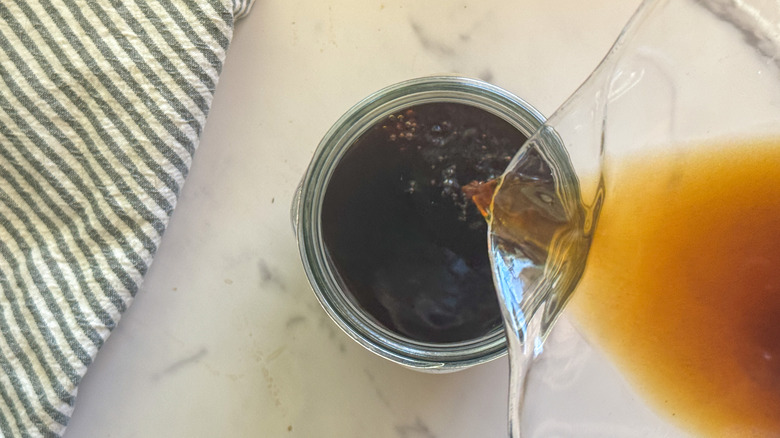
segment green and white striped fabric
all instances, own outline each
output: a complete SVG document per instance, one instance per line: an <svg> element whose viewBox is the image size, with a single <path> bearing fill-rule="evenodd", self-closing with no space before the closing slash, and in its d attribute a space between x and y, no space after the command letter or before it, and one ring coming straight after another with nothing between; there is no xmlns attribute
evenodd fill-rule
<svg viewBox="0 0 780 438"><path fill-rule="evenodd" d="M250 0L0 0L0 432L4 436L62 436L74 407L76 389L92 360L131 302L159 244L185 178L202 131L237 18L249 12Z"/></svg>

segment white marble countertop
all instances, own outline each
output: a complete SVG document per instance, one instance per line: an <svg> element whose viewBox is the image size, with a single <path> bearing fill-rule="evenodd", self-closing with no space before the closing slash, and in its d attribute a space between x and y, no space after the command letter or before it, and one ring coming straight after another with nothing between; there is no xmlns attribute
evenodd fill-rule
<svg viewBox="0 0 780 438"><path fill-rule="evenodd" d="M432 375L407 370L369 353L340 332L320 308L303 272L288 215L293 191L322 135L341 114L367 94L404 79L440 73L454 73L483 79L512 91L548 115L575 89L602 58L639 0L596 0L581 3L567 0L399 1L383 0L279 1L258 0L250 16L238 24L205 131L190 174L159 251L140 292L82 382L67 437L377 437L425 438L506 437L507 358L454 374Z"/></svg>

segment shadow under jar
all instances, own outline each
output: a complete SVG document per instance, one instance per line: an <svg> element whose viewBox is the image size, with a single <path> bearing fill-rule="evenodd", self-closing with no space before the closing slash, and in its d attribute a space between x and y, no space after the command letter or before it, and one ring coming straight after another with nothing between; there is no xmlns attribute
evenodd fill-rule
<svg viewBox="0 0 780 438"><path fill-rule="evenodd" d="M461 188L474 181L483 182L500 176L514 154L545 119L524 101L501 89L477 80L448 76L417 79L394 85L369 96L346 113L324 137L302 182L292 210L305 270L316 294L328 314L351 337L378 355L414 369L433 371L453 371L497 358L506 352L506 342L488 254L486 221Z"/></svg>

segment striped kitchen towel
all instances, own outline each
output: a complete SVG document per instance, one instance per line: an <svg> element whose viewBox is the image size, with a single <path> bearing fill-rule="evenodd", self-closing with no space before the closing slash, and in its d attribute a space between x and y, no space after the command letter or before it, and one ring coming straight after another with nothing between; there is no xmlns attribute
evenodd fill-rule
<svg viewBox="0 0 780 438"><path fill-rule="evenodd" d="M92 360L131 302L151 262L183 184L206 119L236 19L249 11L251 0L0 0L0 432L4 436L62 436L74 407L76 389Z"/></svg>

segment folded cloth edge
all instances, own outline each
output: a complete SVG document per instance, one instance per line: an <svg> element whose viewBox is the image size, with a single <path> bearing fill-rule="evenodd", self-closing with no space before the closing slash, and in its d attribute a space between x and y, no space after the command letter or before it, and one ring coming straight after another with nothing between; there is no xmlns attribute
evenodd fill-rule
<svg viewBox="0 0 780 438"><path fill-rule="evenodd" d="M233 0L233 4L234 6L233 10L234 12L233 16L235 22L247 16L250 12L255 0Z"/></svg>

